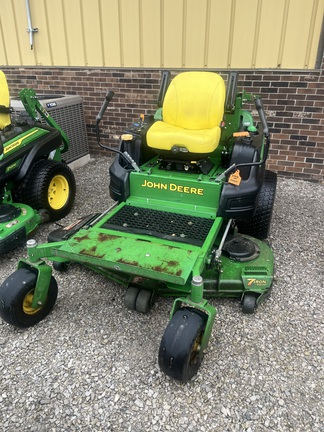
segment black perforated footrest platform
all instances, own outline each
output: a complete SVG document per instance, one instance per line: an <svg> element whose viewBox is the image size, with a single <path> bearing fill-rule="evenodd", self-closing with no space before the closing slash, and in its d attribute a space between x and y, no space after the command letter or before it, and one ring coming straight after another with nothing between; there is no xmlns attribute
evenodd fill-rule
<svg viewBox="0 0 324 432"><path fill-rule="evenodd" d="M215 220L185 215L130 206L125 205L102 226L104 228L125 232L152 236L169 240L201 246L204 242Z"/></svg>

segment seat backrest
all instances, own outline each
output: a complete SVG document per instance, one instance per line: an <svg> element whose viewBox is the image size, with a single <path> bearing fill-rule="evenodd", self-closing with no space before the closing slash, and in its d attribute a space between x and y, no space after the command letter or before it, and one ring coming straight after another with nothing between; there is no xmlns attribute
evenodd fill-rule
<svg viewBox="0 0 324 432"><path fill-rule="evenodd" d="M0 130L2 130L7 126L11 125L11 120L9 111L10 103L9 91L7 81L4 73L0 70Z"/></svg>
<svg viewBox="0 0 324 432"><path fill-rule="evenodd" d="M220 75L212 72L197 71L185 72L181 73L174 78L168 88L163 105L163 121L169 124L186 129L193 130L209 129L219 125L223 118L225 98L226 91L224 82Z"/></svg>

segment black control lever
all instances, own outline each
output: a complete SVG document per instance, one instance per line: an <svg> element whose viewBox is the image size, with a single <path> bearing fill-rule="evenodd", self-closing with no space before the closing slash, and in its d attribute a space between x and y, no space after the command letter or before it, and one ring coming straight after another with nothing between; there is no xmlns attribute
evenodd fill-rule
<svg viewBox="0 0 324 432"><path fill-rule="evenodd" d="M229 174L234 172L237 169L241 167L250 167L264 165L267 159L270 145L270 137L269 130L264 110L263 105L261 98L254 98L256 110L257 109L263 130L263 134L265 138L265 143L264 150L261 161L257 162L233 164L226 170L217 177L216 177L215 181L219 181Z"/></svg>
<svg viewBox="0 0 324 432"><path fill-rule="evenodd" d="M136 171L140 171L140 169L137 165L135 161L133 159L127 152L123 152L114 148L101 144L100 139L99 124L110 102L114 95L113 91L109 90L106 95L103 103L97 116L96 117L96 132L97 142L99 146L105 149L118 154L123 158L126 163L127 164L132 166Z"/></svg>
<svg viewBox="0 0 324 432"><path fill-rule="evenodd" d="M106 95L104 101L96 118L96 122L99 123L101 120L108 106L108 105L112 99L114 95L114 92L111 90L109 90Z"/></svg>
<svg viewBox="0 0 324 432"><path fill-rule="evenodd" d="M228 80L228 81L225 104L225 112L230 113L234 112L235 108L236 93L237 89L237 88L239 73L234 71L229 73Z"/></svg>
<svg viewBox="0 0 324 432"><path fill-rule="evenodd" d="M265 114L262 101L260 98L256 98L255 101L255 106L257 110L262 124L263 130L264 135L267 137L269 136L269 130Z"/></svg>
<svg viewBox="0 0 324 432"><path fill-rule="evenodd" d="M158 98L157 104L160 109L163 105L164 98L169 85L171 80L171 75L170 71L162 71L160 88Z"/></svg>

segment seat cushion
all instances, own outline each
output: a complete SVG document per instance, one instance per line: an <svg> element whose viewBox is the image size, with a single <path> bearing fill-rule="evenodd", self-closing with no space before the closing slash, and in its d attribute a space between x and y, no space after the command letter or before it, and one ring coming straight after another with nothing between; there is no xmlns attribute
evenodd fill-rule
<svg viewBox="0 0 324 432"><path fill-rule="evenodd" d="M187 72L181 73L173 79L166 93L163 105L163 121L169 124L191 130L209 129L219 125L223 118L225 98L225 85L221 76L212 72L197 71L193 72Z"/></svg>
<svg viewBox="0 0 324 432"><path fill-rule="evenodd" d="M10 104L10 100L8 87L7 82L5 75L1 70L0 72L0 106L7 108L9 108ZM8 127L11 123L10 114L6 113L1 113L0 111L0 130L3 130L7 125Z"/></svg>
<svg viewBox="0 0 324 432"><path fill-rule="evenodd" d="M174 146L186 148L188 152L196 154L202 154L211 153L217 148L221 133L220 124L223 118L225 98L225 85L221 76L212 72L196 71L194 72L183 72L176 76L172 81L166 93L162 108L163 120L154 123L148 131L147 136L147 143L149 147L159 150L163 150L170 151Z"/></svg>
<svg viewBox="0 0 324 432"><path fill-rule="evenodd" d="M147 142L148 146L161 150L171 151L173 146L185 147L190 153L201 154L211 153L216 149L219 142L221 131L220 127L218 126L208 129L194 130L190 130L170 125L162 121L156 121L150 128L147 133Z"/></svg>

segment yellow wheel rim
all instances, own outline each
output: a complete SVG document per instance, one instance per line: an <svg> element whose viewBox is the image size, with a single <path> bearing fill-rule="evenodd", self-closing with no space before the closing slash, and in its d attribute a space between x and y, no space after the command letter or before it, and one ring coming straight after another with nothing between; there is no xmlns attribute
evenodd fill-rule
<svg viewBox="0 0 324 432"><path fill-rule="evenodd" d="M56 175L51 181L48 190L48 199L50 207L55 210L58 210L64 207L68 199L69 193L69 185L67 179L61 175Z"/></svg>
<svg viewBox="0 0 324 432"><path fill-rule="evenodd" d="M189 363L191 365L195 364L199 355L201 349L201 345L203 334L202 332L196 339L193 346L192 350L190 354L190 358Z"/></svg>
<svg viewBox="0 0 324 432"><path fill-rule="evenodd" d="M32 307L32 303L34 294L34 289L30 291L29 291L27 295L25 297L23 301L23 306L22 304L23 312L27 315L33 315L37 313L41 308L42 307L36 308L36 309Z"/></svg>

